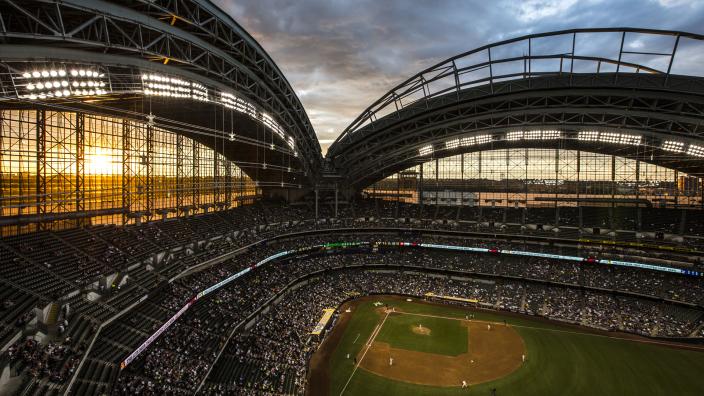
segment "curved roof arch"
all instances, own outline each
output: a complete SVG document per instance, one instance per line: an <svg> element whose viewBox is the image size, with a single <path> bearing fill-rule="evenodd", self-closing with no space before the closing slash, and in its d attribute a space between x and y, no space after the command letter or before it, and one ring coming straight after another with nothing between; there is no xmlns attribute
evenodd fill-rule
<svg viewBox="0 0 704 396"><path fill-rule="evenodd" d="M650 161L650 155L663 156L664 163L692 174L701 174L698 146L704 146L701 135L704 122L704 79L680 52L704 49L704 36L690 33L629 28L579 29L529 35L481 47L453 57L424 70L400 84L374 103L349 125L328 151L328 157L353 186L361 188L382 177L382 171L422 161L421 149L441 155L446 142L488 132L499 145L510 131L558 131L564 134L565 145L606 153L619 152L608 144L608 134L627 134L639 136L639 151L651 153L644 160ZM696 153L680 164L664 159L669 155L661 147L672 140L685 147L680 154ZM618 43L614 53L600 52L600 48L583 49L587 42L597 45L608 38ZM561 38L569 48L567 52L545 48L539 40ZM605 141L588 142L578 139L579 131L605 132ZM634 34L639 40L657 49L628 50L628 44ZM516 56L516 49L506 50L505 46L517 45L528 50Z"/></svg>
<svg viewBox="0 0 704 396"><path fill-rule="evenodd" d="M92 105L102 100L114 108L121 108L134 112L148 95L152 112L163 120L199 126L214 133L227 134L233 130L248 143L261 139L262 130L269 130L271 136L262 142L276 147L275 151L294 155L308 184L314 183L322 165L321 150L309 119L294 91L278 67L260 45L230 17L208 0L165 1L156 0L103 1L66 0L59 2L7 2L0 4L3 40L0 63L7 70L2 76L4 101L24 99L24 106L56 104L58 98L31 98L22 75L28 71L56 66L92 65L103 74L108 87L100 98L89 98ZM199 86L197 101L192 100L196 95L178 97L179 101L152 106L152 102L164 102L153 88L149 94L143 77L153 74ZM210 116L207 120L199 115L221 111L220 107L236 111L233 123ZM230 159L251 162L252 158L246 157L249 149L232 152ZM71 95L75 107L88 100ZM66 104L68 98L62 97L61 102Z"/></svg>

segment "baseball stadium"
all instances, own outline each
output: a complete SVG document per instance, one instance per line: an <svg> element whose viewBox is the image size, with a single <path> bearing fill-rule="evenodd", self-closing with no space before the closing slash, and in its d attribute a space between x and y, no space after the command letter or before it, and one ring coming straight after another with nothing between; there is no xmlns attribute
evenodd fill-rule
<svg viewBox="0 0 704 396"><path fill-rule="evenodd" d="M301 68L286 66L287 36L245 30L244 25L268 22L260 16L244 17L226 0L0 0L0 395L290 395L331 396L412 395L704 395L704 67L704 35L690 30L643 27L583 27L491 33L490 39L459 49L434 45L442 55L412 62L351 116L327 145L317 107L308 104L311 92L294 87L285 74L300 78ZM310 44L294 61L314 61L306 52L329 48ZM274 15L289 10L270 3L263 12ZM321 73L317 64L302 68L308 74ZM276 53L281 69L260 42ZM402 51L389 51L383 57L403 56Z"/></svg>

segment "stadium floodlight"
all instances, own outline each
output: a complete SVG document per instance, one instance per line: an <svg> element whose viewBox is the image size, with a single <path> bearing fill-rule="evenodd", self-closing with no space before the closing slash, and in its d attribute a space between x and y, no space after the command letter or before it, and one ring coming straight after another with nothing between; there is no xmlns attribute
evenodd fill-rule
<svg viewBox="0 0 704 396"><path fill-rule="evenodd" d="M517 131L507 132L506 137L506 141L529 140L552 140L561 138L561 132L557 130L531 130L527 131Z"/></svg>
<svg viewBox="0 0 704 396"><path fill-rule="evenodd" d="M620 134L619 143L618 141L619 144L632 145L640 145L641 143L642 137L639 135L624 134Z"/></svg>
<svg viewBox="0 0 704 396"><path fill-rule="evenodd" d="M545 131L541 131L541 139L544 140L549 140L560 139L562 135L561 131L557 130L543 130Z"/></svg>
<svg viewBox="0 0 704 396"><path fill-rule="evenodd" d="M278 136L295 152L295 141L292 136L288 135L281 126L272 116L267 113L258 111L254 105L246 100L227 92L220 92L220 104L229 109L242 113L260 121Z"/></svg>
<svg viewBox="0 0 704 396"><path fill-rule="evenodd" d="M640 145L642 140L642 136L638 135L613 132L584 131L583 131L578 132L578 140L585 141L598 141L604 143L630 145Z"/></svg>
<svg viewBox="0 0 704 396"><path fill-rule="evenodd" d="M493 139L492 135L479 135L474 137L474 144L478 144L476 145L488 143L492 141Z"/></svg>
<svg viewBox="0 0 704 396"><path fill-rule="evenodd" d="M522 140L523 138L523 131L511 131L513 132L508 132L506 135L506 139L507 141L511 141Z"/></svg>
<svg viewBox="0 0 704 396"><path fill-rule="evenodd" d="M492 140L492 135L478 135L476 136L469 136L450 140L445 142L446 149L454 149L460 147L465 147L487 143Z"/></svg>
<svg viewBox="0 0 704 396"><path fill-rule="evenodd" d="M446 149L450 149L449 150L458 148L460 145L460 139L454 139L446 142Z"/></svg>
<svg viewBox="0 0 704 396"><path fill-rule="evenodd" d="M106 87L106 82L99 80L105 75L93 70L79 69L72 69L68 72L62 68L52 68L52 69L40 71L25 72L21 75L28 79L28 83L24 86L26 93L21 91L22 85L17 85L20 96L31 99L53 97L63 97L89 95L103 95L108 93L106 89L83 90L78 87ZM50 80L46 80L47 77L54 77ZM86 80L90 76L94 79Z"/></svg>
<svg viewBox="0 0 704 396"><path fill-rule="evenodd" d="M578 140L587 141L597 141L599 136L599 132L595 131L580 131L578 134Z"/></svg>
<svg viewBox="0 0 704 396"><path fill-rule="evenodd" d="M620 134L618 133L602 132L604 133L600 133L599 137L599 141L607 143L618 143L620 140Z"/></svg>
<svg viewBox="0 0 704 396"><path fill-rule="evenodd" d="M523 135L523 139L528 140L540 140L541 138L542 131L538 130L532 130L530 131L525 131Z"/></svg>
<svg viewBox="0 0 704 396"><path fill-rule="evenodd" d="M431 155L434 151L433 146L431 145L427 145L422 147L419 149L419 154L420 156L424 156Z"/></svg>
<svg viewBox="0 0 704 396"><path fill-rule="evenodd" d="M690 144L687 150L687 154L692 156L699 157L704 157L704 147L698 145Z"/></svg>
<svg viewBox="0 0 704 396"><path fill-rule="evenodd" d="M661 146L662 149L666 151L675 152L680 153L684 151L684 146L686 145L682 142L676 141L669 140L671 141L664 141Z"/></svg>

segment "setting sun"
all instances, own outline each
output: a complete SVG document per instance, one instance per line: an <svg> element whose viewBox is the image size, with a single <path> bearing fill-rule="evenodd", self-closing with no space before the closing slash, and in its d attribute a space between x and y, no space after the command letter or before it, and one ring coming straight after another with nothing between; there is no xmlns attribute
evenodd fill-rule
<svg viewBox="0 0 704 396"><path fill-rule="evenodd" d="M86 155L85 172L89 174L110 174L115 173L114 167L115 163L112 158L112 154L111 150L103 148L95 148L95 151Z"/></svg>

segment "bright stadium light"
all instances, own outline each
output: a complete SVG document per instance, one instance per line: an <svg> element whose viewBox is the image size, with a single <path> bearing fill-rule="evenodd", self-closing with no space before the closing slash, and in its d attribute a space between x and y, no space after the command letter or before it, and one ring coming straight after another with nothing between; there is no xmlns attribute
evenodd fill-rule
<svg viewBox="0 0 704 396"><path fill-rule="evenodd" d="M455 149L459 147L460 145L460 139L454 139L446 142L446 149Z"/></svg>
<svg viewBox="0 0 704 396"><path fill-rule="evenodd" d="M155 96L160 96L176 98L187 98L202 101L208 101L208 90L204 85L194 82L184 80L177 78L154 74L143 74L141 78L143 86L143 91L146 95Z"/></svg>
<svg viewBox="0 0 704 396"><path fill-rule="evenodd" d="M562 135L561 131L555 130L545 130L543 131L542 131L540 139L545 140L549 140L560 139Z"/></svg>
<svg viewBox="0 0 704 396"><path fill-rule="evenodd" d="M434 150L432 145L426 145L428 146L424 146L419 149L419 155L422 156L426 156L431 154L435 151Z"/></svg>
<svg viewBox="0 0 704 396"><path fill-rule="evenodd" d="M523 131L511 131L513 132L508 132L506 135L506 140L509 141L513 141L522 140L523 138Z"/></svg>
<svg viewBox="0 0 704 396"><path fill-rule="evenodd" d="M561 132L556 130L549 130L545 131L541 130L531 130L527 131L517 131L507 132L506 137L506 141L529 140L548 140L559 139L561 136Z"/></svg>
<svg viewBox="0 0 704 396"><path fill-rule="evenodd" d="M687 150L687 154L692 156L699 157L704 157L704 147L698 145L690 144Z"/></svg>
<svg viewBox="0 0 704 396"><path fill-rule="evenodd" d="M251 103L244 99L227 92L220 92L220 103L227 108L249 116L260 121L268 127L288 145L294 151L294 155L298 156L295 147L295 142L292 136L285 133L283 128L275 120L272 116L264 112L258 112L255 106Z"/></svg>
<svg viewBox="0 0 704 396"><path fill-rule="evenodd" d="M614 133L604 132L599 134L599 141L607 143L618 143L620 139L620 134L618 133Z"/></svg>
<svg viewBox="0 0 704 396"><path fill-rule="evenodd" d="M530 131L525 131L523 135L523 139L528 140L540 140L541 138L541 131L539 130L532 130Z"/></svg>
<svg viewBox="0 0 704 396"><path fill-rule="evenodd" d="M666 151L675 152L680 153L684 151L684 146L686 145L682 142L676 141L665 141L664 143L663 141L661 148Z"/></svg>
<svg viewBox="0 0 704 396"><path fill-rule="evenodd" d="M488 143L492 141L493 139L492 135L479 135L474 137L474 143L472 144L478 144L476 145Z"/></svg>
<svg viewBox="0 0 704 396"><path fill-rule="evenodd" d="M108 94L108 91L104 89L95 89L89 90L77 89L80 87L105 87L106 83L102 79L104 75L95 70L77 69L72 69L68 72L62 68L52 68L52 69L40 71L25 72L21 75L29 80L25 86L26 92L22 92L22 85L17 85L19 96L31 99L53 97L63 97L93 95L101 95Z"/></svg>
<svg viewBox="0 0 704 396"><path fill-rule="evenodd" d="M596 141L613 144L632 145L640 145L643 137L639 135L610 132L586 131L580 131L578 134L578 140L587 141Z"/></svg>
<svg viewBox="0 0 704 396"><path fill-rule="evenodd" d="M599 136L599 132L593 131L580 131L578 134L578 140L587 141L597 141Z"/></svg>

